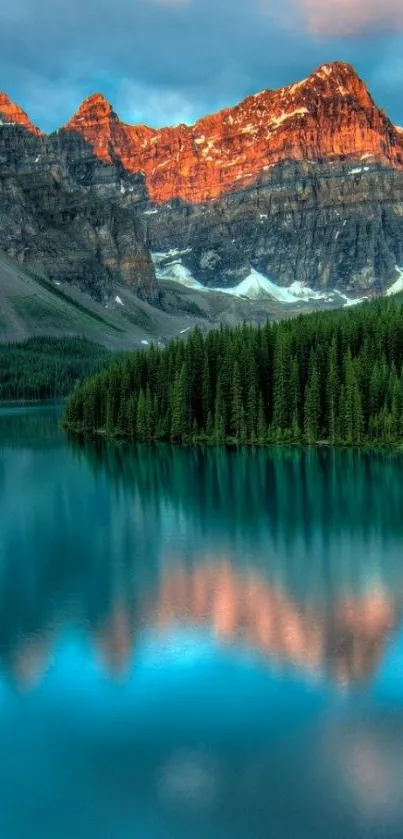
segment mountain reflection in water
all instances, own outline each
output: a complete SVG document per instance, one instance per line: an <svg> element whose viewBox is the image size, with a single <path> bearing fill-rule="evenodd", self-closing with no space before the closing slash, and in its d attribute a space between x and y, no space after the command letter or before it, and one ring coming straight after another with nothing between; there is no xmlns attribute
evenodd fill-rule
<svg viewBox="0 0 403 839"><path fill-rule="evenodd" d="M376 839L400 839L403 820L403 627L403 515L402 458L375 454L289 449L255 452L133 447L66 440L51 410L10 411L0 416L0 751L8 758L0 763L1 839L220 839Z"/></svg>
<svg viewBox="0 0 403 839"><path fill-rule="evenodd" d="M14 681L25 688L36 685L51 663L55 645L70 623L83 627L91 640L95 655L107 672L113 675L129 670L135 649L137 633L147 627L154 631L157 642L163 646L165 634L169 638L176 629L199 629L216 638L220 645L246 649L259 655L261 664L278 667L292 665L303 670L313 678L329 678L341 688L374 675L390 638L400 623L402 594L392 595L380 587L359 596L347 591L329 608L322 604L295 601L279 586L271 585L260 572L237 569L227 560L212 562L201 557L193 570L171 561L156 582L143 588L120 587L113 579L113 568L109 569L110 588L105 609L94 618L90 605L96 580L85 580L86 589L72 609L67 591L58 604L52 597L51 613L44 602L45 617L41 620L40 589L36 606L38 618L33 628L24 627L23 603L13 611L14 629L8 625L9 634L0 636L3 664Z"/></svg>

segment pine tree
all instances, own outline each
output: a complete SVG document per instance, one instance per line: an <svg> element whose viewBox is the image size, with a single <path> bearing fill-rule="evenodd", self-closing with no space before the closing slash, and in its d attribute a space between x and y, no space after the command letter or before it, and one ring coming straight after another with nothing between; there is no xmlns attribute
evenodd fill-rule
<svg viewBox="0 0 403 839"><path fill-rule="evenodd" d="M146 398L143 389L141 389L139 395L137 406L136 433L137 439L141 442L146 441L147 437L147 425L146 402Z"/></svg>
<svg viewBox="0 0 403 839"><path fill-rule="evenodd" d="M99 429L98 420L98 393L96 380L90 379L83 385L83 422L86 429Z"/></svg>
<svg viewBox="0 0 403 839"><path fill-rule="evenodd" d="M137 438L136 437L137 413L137 398L136 394L132 394L129 398L126 406L126 410L125 427L127 431L127 435L133 439Z"/></svg>
<svg viewBox="0 0 403 839"><path fill-rule="evenodd" d="M280 329L277 334L274 361L274 393L273 424L275 429L280 430L286 429L290 424L290 369L291 365L290 360L290 349L288 333L284 329Z"/></svg>
<svg viewBox="0 0 403 839"><path fill-rule="evenodd" d="M209 411L207 419L206 432L208 439L212 439L213 438L214 430L214 426L213 417L211 411Z"/></svg>
<svg viewBox="0 0 403 839"><path fill-rule="evenodd" d="M247 407L246 423L247 431L247 440L252 444L256 443L257 433L258 407L258 399L256 382L254 376L249 385Z"/></svg>
<svg viewBox="0 0 403 839"><path fill-rule="evenodd" d="M345 363L345 439L348 444L352 444L355 439L357 443L361 442L363 431L363 425L362 406L359 388L355 368L355 364L349 347Z"/></svg>
<svg viewBox="0 0 403 839"><path fill-rule="evenodd" d="M145 400L145 413L146 435L146 440L150 441L154 438L155 430L154 405L153 399L151 395L150 385L147 385L146 395Z"/></svg>
<svg viewBox="0 0 403 839"><path fill-rule="evenodd" d="M212 405L212 393L209 360L207 352L205 352L204 359L202 381L202 427L207 427L209 414L211 415Z"/></svg>
<svg viewBox="0 0 403 839"><path fill-rule="evenodd" d="M106 419L106 429L108 434L114 434L117 426L118 415L120 406L119 403L120 391L118 374L116 366L110 370L108 379L107 390Z"/></svg>
<svg viewBox="0 0 403 839"><path fill-rule="evenodd" d="M176 441L183 441L189 432L189 418L187 400L187 390L188 386L187 373L187 368L184 362L180 371L176 376L173 387L172 400L171 440Z"/></svg>
<svg viewBox="0 0 403 839"><path fill-rule="evenodd" d="M240 371L238 362L235 362L232 380L232 399L231 422L231 432L237 442L240 442L241 428L241 417L243 405L242 402L242 395Z"/></svg>
<svg viewBox="0 0 403 839"><path fill-rule="evenodd" d="M344 383L340 386L339 405L339 410L337 424L337 436L340 441L346 442L347 433L346 424L346 405L345 388Z"/></svg>
<svg viewBox="0 0 403 839"><path fill-rule="evenodd" d="M337 437L337 414L338 410L337 397L339 387L337 357L337 348L335 335L333 336L329 351L329 356L327 382L327 400L328 430L330 442L334 445Z"/></svg>
<svg viewBox="0 0 403 839"><path fill-rule="evenodd" d="M214 429L214 439L217 444L223 443L225 439L224 410L224 402L220 374L217 381L216 397L215 400Z"/></svg>
<svg viewBox="0 0 403 839"><path fill-rule="evenodd" d="M241 409L240 418L239 435L238 440L241 445L245 445L248 441L248 433L246 419L244 406L242 404Z"/></svg>
<svg viewBox="0 0 403 839"><path fill-rule="evenodd" d="M222 417L224 429L224 435L230 434L231 418L232 392L232 375L234 364L232 349L229 341L224 351L219 371L221 394L221 403ZM228 338L226 331L223 338L226 342Z"/></svg>
<svg viewBox="0 0 403 839"><path fill-rule="evenodd" d="M364 425L363 416L361 394L357 380L355 379L353 391L353 440L356 444L360 445L362 441L364 429Z"/></svg>
<svg viewBox="0 0 403 839"><path fill-rule="evenodd" d="M312 352L309 365L309 381L306 389L305 400L304 425L305 436L308 443L312 444L318 441L319 434L320 408L320 391L318 370L316 356Z"/></svg>
<svg viewBox="0 0 403 839"><path fill-rule="evenodd" d="M294 357L292 361L290 384L291 408L292 432L292 436L294 441L298 440L300 436L300 415L301 411L300 407L301 397L300 371L297 357Z"/></svg>
<svg viewBox="0 0 403 839"><path fill-rule="evenodd" d="M266 419L265 414L263 398L261 392L259 395L259 406L258 410L257 431L257 443L262 444L266 441L267 433Z"/></svg>

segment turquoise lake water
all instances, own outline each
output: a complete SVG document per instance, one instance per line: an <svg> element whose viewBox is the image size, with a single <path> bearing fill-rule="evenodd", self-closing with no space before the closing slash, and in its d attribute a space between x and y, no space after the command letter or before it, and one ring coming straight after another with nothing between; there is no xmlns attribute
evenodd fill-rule
<svg viewBox="0 0 403 839"><path fill-rule="evenodd" d="M403 458L346 451L290 449L243 451L133 447L69 441L58 425L58 407L0 408L0 839L319 839L402 839L403 827Z"/></svg>

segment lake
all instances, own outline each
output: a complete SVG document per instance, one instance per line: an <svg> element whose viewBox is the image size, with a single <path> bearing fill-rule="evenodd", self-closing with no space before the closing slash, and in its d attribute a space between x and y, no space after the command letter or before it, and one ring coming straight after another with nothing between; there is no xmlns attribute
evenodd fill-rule
<svg viewBox="0 0 403 839"><path fill-rule="evenodd" d="M60 407L0 408L0 839L328 839L401 839L403 818L403 459L397 456L361 452L289 448L240 452L200 448L140 447L68 440L58 426Z"/></svg>

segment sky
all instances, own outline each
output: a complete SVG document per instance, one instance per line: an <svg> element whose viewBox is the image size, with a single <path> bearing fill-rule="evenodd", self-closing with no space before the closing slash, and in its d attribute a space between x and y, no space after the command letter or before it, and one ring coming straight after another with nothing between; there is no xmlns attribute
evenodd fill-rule
<svg viewBox="0 0 403 839"><path fill-rule="evenodd" d="M95 92L103 92L122 119L131 123L145 123L155 127L193 121L220 108L235 104L248 95L266 88L275 88L304 78L321 63L339 60L351 62L368 85L378 105L386 109L393 121L403 125L403 0L88 0L6 0L0 4L0 89L26 110L33 121L46 131L54 130L68 120L85 97Z"/></svg>

